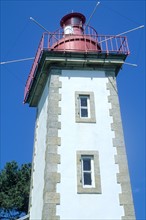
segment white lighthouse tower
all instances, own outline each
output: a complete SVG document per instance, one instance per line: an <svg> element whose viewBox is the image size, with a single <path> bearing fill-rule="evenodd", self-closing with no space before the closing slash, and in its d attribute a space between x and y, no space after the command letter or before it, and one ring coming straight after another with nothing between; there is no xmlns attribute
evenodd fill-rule
<svg viewBox="0 0 146 220"><path fill-rule="evenodd" d="M91 27L85 25L85 18L83 14L79 13L72 13L64 16L60 21L61 28L52 34L48 33L44 33L40 42L37 53L26 84L24 102L29 104L29 107L37 107L37 113L35 131L32 175L30 199L29 216L29 220L135 220L133 201L124 142L116 82L116 77L129 52L127 41L126 37L106 36L97 35L96 31Z"/></svg>

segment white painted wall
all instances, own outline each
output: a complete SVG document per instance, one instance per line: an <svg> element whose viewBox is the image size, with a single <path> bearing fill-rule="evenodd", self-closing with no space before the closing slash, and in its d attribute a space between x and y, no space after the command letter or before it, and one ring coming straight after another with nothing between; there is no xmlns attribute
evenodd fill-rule
<svg viewBox="0 0 146 220"><path fill-rule="evenodd" d="M57 184L57 191L60 195L61 198L60 203L57 207L57 215L59 215L61 220L96 220L107 219L116 220L121 218L124 213L123 208L119 204L119 194L121 191L120 187L117 183L116 178L116 174L118 171L118 167L114 161L114 155L116 154L116 150L112 145L112 138L114 137L114 133L111 129L110 125L112 121L112 117L109 116L109 111L110 105L107 98L109 93L106 88L107 80L103 71L79 71L63 70L60 79L62 82L62 87L60 91L62 98L60 105L62 112L61 116L59 118L61 122L61 129L58 134L61 138L61 145L59 149L59 152L61 156L61 163L58 167L59 170L57 171L61 173L61 183ZM99 156L101 179L102 194L77 194L77 180L76 157L76 152L80 150L99 150ZM95 100L96 124L84 123L75 123L75 91L93 91Z"/></svg>
<svg viewBox="0 0 146 220"><path fill-rule="evenodd" d="M47 118L48 94L48 82L47 82L44 90L42 96L38 105L38 110L37 125L34 143L35 154L34 155L34 165L33 180L32 197L32 201L31 203L33 204L30 209L30 220L40 220L42 216L43 200L44 179L45 160L46 142L45 144L46 138L46 130Z"/></svg>

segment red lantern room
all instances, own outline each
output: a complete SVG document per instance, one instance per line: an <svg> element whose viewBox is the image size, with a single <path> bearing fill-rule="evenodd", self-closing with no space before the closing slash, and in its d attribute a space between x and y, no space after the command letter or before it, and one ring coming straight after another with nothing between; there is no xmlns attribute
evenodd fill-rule
<svg viewBox="0 0 146 220"><path fill-rule="evenodd" d="M90 51L100 51L101 49L98 43L97 38L97 33L94 29L90 27L85 25L86 18L85 17L83 14L74 12L66 15L61 19L60 24L63 30L63 35L61 39L52 46L55 50L61 50L78 51L86 51L87 49Z"/></svg>

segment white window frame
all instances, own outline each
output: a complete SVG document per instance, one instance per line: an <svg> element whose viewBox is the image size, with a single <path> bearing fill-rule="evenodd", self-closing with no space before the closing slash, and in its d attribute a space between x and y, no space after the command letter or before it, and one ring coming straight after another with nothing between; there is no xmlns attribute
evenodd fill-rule
<svg viewBox="0 0 146 220"><path fill-rule="evenodd" d="M77 151L77 193L82 194L101 194L101 181L100 174L99 157L99 152L97 151L92 151L88 150L90 151ZM92 178L92 185L84 185L83 175L83 171L82 158L86 158L84 157L89 157L93 160L91 162Z"/></svg>
<svg viewBox="0 0 146 220"><path fill-rule="evenodd" d="M95 183L94 172L94 157L93 156L84 155L82 156L81 157L82 174L82 184L84 188L88 188L95 187ZM84 170L83 166L84 160L85 159L90 159L91 170ZM91 176L91 184L89 185L85 184L84 181L84 173L89 173Z"/></svg>
<svg viewBox="0 0 146 220"><path fill-rule="evenodd" d="M79 101L80 113L80 117L83 118L90 118L90 96L88 95L79 95ZM87 106L82 106L81 104L81 100L82 98L86 98L87 100ZM85 116L86 117L82 116L82 109L86 109L87 111L87 117Z"/></svg>
<svg viewBox="0 0 146 220"><path fill-rule="evenodd" d="M77 91L75 93L75 119L77 123L96 123L95 111L94 94L93 92ZM84 96L88 97L87 103L88 117L81 117L81 104L80 97L83 97Z"/></svg>

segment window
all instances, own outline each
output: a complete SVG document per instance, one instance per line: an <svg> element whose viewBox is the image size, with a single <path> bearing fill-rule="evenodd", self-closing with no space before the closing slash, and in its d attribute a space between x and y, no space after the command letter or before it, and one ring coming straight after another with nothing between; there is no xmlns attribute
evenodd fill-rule
<svg viewBox="0 0 146 220"><path fill-rule="evenodd" d="M68 27L67 25L64 29L64 33L67 34L73 34L73 27L69 25Z"/></svg>
<svg viewBox="0 0 146 220"><path fill-rule="evenodd" d="M98 151L78 151L77 154L77 192L80 193L101 193L100 173L99 164L99 158Z"/></svg>
<svg viewBox="0 0 146 220"><path fill-rule="evenodd" d="M94 123L96 122L95 115L95 110L94 97L94 93L92 92L75 92L75 101L76 117L76 122L83 122Z"/></svg>
<svg viewBox="0 0 146 220"><path fill-rule="evenodd" d="M83 156L81 157L82 171L82 181L83 187L92 187L94 184L94 169L93 156Z"/></svg>
<svg viewBox="0 0 146 220"><path fill-rule="evenodd" d="M80 109L80 117L82 118L86 117L87 119L89 116L90 111L89 108L89 94L88 96L86 95L79 95Z"/></svg>

